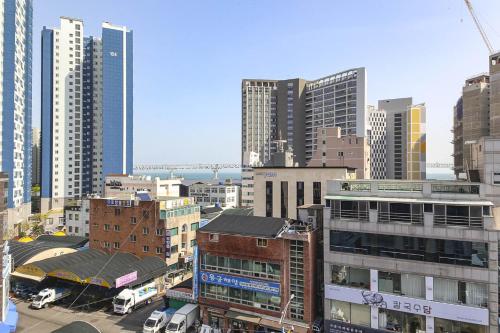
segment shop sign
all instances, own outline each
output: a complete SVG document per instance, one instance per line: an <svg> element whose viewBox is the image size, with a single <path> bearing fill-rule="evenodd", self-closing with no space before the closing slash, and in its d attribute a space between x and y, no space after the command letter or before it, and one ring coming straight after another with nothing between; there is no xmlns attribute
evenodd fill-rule
<svg viewBox="0 0 500 333"><path fill-rule="evenodd" d="M166 291L166 295L169 299L170 298L187 301L192 302L193 300L193 296L191 293L174 290L168 289Z"/></svg>
<svg viewBox="0 0 500 333"><path fill-rule="evenodd" d="M164 247L165 259L167 259L171 257L171 238L170 231L169 229L165 229L164 236Z"/></svg>
<svg viewBox="0 0 500 333"><path fill-rule="evenodd" d="M451 320L483 325L488 325L489 321L489 314L488 309L461 305L444 303L389 294L376 292L372 291L327 284L325 287L325 298L359 304L367 304L372 307L381 308L397 311L441 318Z"/></svg>
<svg viewBox="0 0 500 333"><path fill-rule="evenodd" d="M121 200L111 199L107 199L106 202L107 206L118 207L132 207L133 205L133 201L131 200Z"/></svg>
<svg viewBox="0 0 500 333"><path fill-rule="evenodd" d="M201 282L209 284L213 284L223 286L251 291L260 292L272 295L279 296L280 294L280 283L264 281L265 280L260 280L234 276L217 273L210 272L200 271Z"/></svg>
<svg viewBox="0 0 500 333"><path fill-rule="evenodd" d="M115 288L119 288L119 287L127 285L137 280L137 271L135 271L130 273L129 273L120 277L116 279L115 284Z"/></svg>
<svg viewBox="0 0 500 333"><path fill-rule="evenodd" d="M199 252L198 245L195 245L193 251L193 299L196 301L198 299L199 293L199 266L198 268L199 262Z"/></svg>
<svg viewBox="0 0 500 333"><path fill-rule="evenodd" d="M387 332L384 330L376 329L357 325L335 320L325 320L325 333L370 333Z"/></svg>

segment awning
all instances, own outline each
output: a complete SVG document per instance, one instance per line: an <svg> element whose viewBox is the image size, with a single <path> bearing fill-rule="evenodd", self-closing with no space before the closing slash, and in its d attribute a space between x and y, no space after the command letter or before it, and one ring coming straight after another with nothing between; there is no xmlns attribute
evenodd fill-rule
<svg viewBox="0 0 500 333"><path fill-rule="evenodd" d="M14 276L27 279L33 280L39 282L40 282L45 278L44 276L42 277L32 275L21 273L15 271L11 273L11 276Z"/></svg>
<svg viewBox="0 0 500 333"><path fill-rule="evenodd" d="M246 322L250 322L255 324L259 324L261 320L261 318L259 317L232 311L227 311L225 315L228 318L230 318Z"/></svg>

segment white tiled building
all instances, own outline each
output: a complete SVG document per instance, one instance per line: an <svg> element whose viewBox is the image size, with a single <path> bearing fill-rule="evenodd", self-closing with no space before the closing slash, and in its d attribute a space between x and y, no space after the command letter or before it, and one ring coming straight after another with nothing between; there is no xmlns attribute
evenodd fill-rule
<svg viewBox="0 0 500 333"><path fill-rule="evenodd" d="M90 204L90 199L82 199L74 202L74 204L66 206L64 210L65 225L66 233L69 235L88 237L89 235Z"/></svg>

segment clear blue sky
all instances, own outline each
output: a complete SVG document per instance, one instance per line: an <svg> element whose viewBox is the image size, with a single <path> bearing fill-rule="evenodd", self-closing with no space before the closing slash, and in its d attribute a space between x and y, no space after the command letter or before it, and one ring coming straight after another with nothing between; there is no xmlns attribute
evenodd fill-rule
<svg viewBox="0 0 500 333"><path fill-rule="evenodd" d="M85 23L85 35L100 35L100 22L107 21L134 29L134 146L135 162L177 163L200 162L240 162L241 94L241 78L266 78L281 79L298 77L313 79L350 68L364 66L368 73L368 101L375 106L378 99L414 96L414 101L427 103L428 161L451 161L451 144L452 108L460 94L464 78L488 69L488 52L462 0L377 1L229 0L170 1L161 0L34 0L34 37L33 96L34 126L40 126L40 32L43 26L54 27L59 25L59 16L81 17ZM472 0L495 48L500 49L500 0Z"/></svg>

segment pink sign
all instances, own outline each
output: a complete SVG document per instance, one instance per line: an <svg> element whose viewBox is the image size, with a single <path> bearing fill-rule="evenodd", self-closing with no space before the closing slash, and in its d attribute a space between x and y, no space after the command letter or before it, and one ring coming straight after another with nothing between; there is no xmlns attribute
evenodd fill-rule
<svg viewBox="0 0 500 333"><path fill-rule="evenodd" d="M128 284L137 280L137 271L135 271L120 277L116 279L115 286L115 288L119 288L120 287Z"/></svg>

